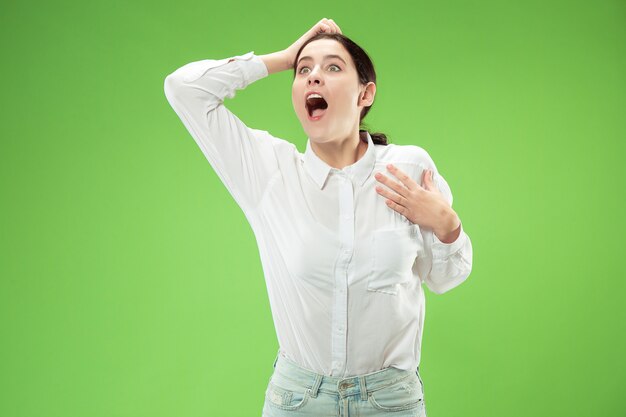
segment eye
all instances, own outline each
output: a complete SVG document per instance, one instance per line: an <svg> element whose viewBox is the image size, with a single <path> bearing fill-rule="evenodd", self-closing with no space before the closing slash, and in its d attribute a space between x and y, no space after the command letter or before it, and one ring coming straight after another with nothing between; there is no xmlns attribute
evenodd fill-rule
<svg viewBox="0 0 626 417"><path fill-rule="evenodd" d="M338 71L333 71L331 72L336 72L341 71L341 69L338 65L334 64L330 64L328 67L328 68L332 67L336 67ZM301 74L304 72L301 72L305 69L310 69L306 66L304 66L299 69L298 73Z"/></svg>

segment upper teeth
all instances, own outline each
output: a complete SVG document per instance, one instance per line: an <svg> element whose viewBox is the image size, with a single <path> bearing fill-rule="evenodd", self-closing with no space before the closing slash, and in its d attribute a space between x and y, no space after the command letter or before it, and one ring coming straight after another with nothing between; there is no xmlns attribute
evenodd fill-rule
<svg viewBox="0 0 626 417"><path fill-rule="evenodd" d="M312 93L314 94L311 94L307 97L310 98L323 98L322 96L316 93Z"/></svg>

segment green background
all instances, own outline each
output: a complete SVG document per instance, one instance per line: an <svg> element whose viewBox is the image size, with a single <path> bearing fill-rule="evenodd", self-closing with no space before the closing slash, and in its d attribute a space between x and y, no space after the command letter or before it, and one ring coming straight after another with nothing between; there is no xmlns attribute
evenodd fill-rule
<svg viewBox="0 0 626 417"><path fill-rule="evenodd" d="M626 4L622 1L488 1L220 2L194 1L160 2L115 0L104 2L3 2L0 11L1 74L3 110L0 114L2 203L0 242L0 416L62 417L260 416L266 386L278 348L256 241L244 216L166 100L162 85L167 75L188 62L229 57L252 51L261 56L287 47L323 17L331 18L372 56L378 73L376 104L365 120L372 130L388 133L391 143L419 145L428 151L453 190L455 207L474 246L473 272L464 284L441 296L428 291L421 366L428 417L481 416L624 416L625 358L624 182L626 78ZM292 140L303 153L307 139L291 106L291 72L287 71L257 81L225 104L249 126Z"/></svg>

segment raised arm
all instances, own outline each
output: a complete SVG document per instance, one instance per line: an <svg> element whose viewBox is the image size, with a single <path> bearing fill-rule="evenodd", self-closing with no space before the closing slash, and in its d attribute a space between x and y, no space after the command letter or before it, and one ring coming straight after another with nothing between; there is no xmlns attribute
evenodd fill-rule
<svg viewBox="0 0 626 417"><path fill-rule="evenodd" d="M166 98L189 132L227 189L244 211L252 210L258 205L273 176L279 172L274 147L286 142L274 137L265 131L250 128L223 105L224 98L234 98L236 90L241 90L251 83L268 75L268 69L263 61L252 51L246 54L222 59L207 59L189 63L179 68L165 78L164 87Z"/></svg>
<svg viewBox="0 0 626 417"><path fill-rule="evenodd" d="M234 98L236 90L244 89L251 83L272 73L293 68L295 56L303 43L319 32L342 33L338 26L330 19L323 18L287 48L278 52L258 56L252 51L242 55L215 60L207 59L189 63L179 68L165 78L164 87L166 98L198 145L230 193L245 212L256 209L274 177L279 174L279 165L275 150L277 146L286 146L288 142L274 137L266 131L250 128L224 106L224 98Z"/></svg>

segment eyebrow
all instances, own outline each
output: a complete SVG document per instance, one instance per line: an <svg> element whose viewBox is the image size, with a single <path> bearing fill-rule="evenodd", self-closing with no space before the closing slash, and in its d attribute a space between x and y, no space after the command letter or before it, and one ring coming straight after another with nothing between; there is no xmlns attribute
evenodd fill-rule
<svg viewBox="0 0 626 417"><path fill-rule="evenodd" d="M338 55L326 55L325 57L324 55L324 60L331 58L336 58L340 60L345 64L347 65L345 61ZM308 56L304 56L299 59L297 65L303 60L312 60L312 57Z"/></svg>

